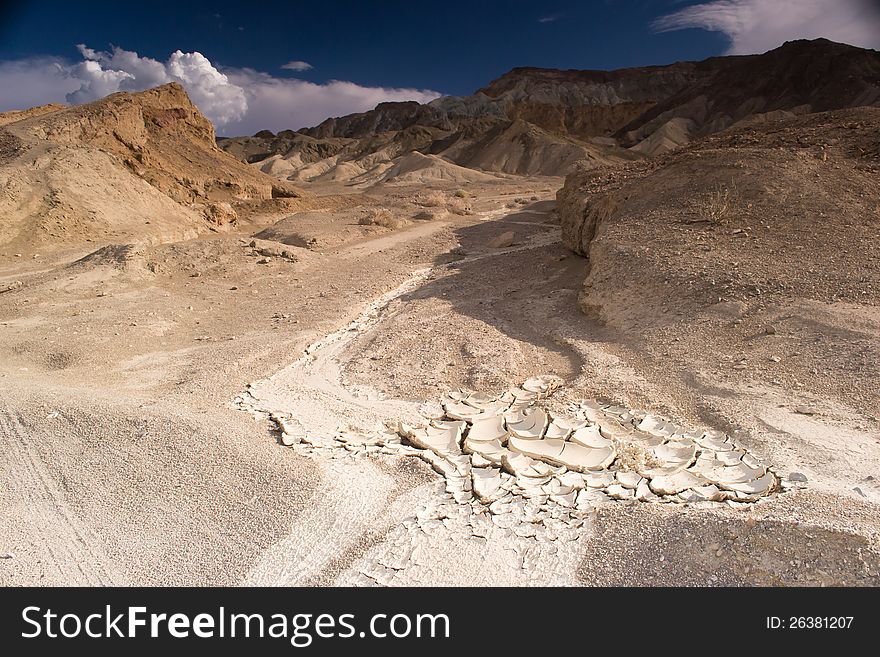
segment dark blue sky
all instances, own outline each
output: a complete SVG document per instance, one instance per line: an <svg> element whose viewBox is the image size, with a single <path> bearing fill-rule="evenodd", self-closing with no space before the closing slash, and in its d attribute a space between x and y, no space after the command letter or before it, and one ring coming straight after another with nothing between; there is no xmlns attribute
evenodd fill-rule
<svg viewBox="0 0 880 657"><path fill-rule="evenodd" d="M281 3L241 2L69 2L36 0L3 2L0 12L0 61L50 54L78 60L75 44L84 43L95 49L106 49L112 44L164 61L173 50L200 51L218 66L255 68L279 76L292 75L315 83L337 78L365 85L428 88L449 94L468 94L515 66L606 69L704 58L722 53L728 43L723 35L694 29L658 34L648 28L653 19L694 3L671 0L611 0L540 2L489 2L448 0L439 2L301 2L293 0ZM294 73L278 69L289 60L305 60L315 67L310 71Z"/></svg>

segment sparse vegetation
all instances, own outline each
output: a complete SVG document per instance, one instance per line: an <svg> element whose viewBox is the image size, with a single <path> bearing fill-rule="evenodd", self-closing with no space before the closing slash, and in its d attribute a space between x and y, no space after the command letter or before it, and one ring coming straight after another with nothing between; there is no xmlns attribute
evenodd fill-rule
<svg viewBox="0 0 880 657"><path fill-rule="evenodd" d="M374 225L395 230L404 225L405 221L399 217L395 217L390 209L383 207L369 208L364 215L358 221L359 225Z"/></svg>
<svg viewBox="0 0 880 657"><path fill-rule="evenodd" d="M447 209L454 214L463 215L469 215L473 213L470 201L466 199L458 197L452 197L446 204Z"/></svg>
<svg viewBox="0 0 880 657"><path fill-rule="evenodd" d="M445 196L439 189L420 194L413 200L417 204L426 207L442 207L446 205L447 201Z"/></svg>
<svg viewBox="0 0 880 657"><path fill-rule="evenodd" d="M430 207L443 208L454 214L463 215L469 215L473 213L469 193L460 189L454 192L450 197L439 190L435 190L420 194L412 201L416 204L425 207Z"/></svg>
<svg viewBox="0 0 880 657"><path fill-rule="evenodd" d="M730 187L723 186L719 184L701 198L698 203L698 210L700 214L700 219L707 221L714 224L721 224L726 223L733 205L735 198L735 190Z"/></svg>

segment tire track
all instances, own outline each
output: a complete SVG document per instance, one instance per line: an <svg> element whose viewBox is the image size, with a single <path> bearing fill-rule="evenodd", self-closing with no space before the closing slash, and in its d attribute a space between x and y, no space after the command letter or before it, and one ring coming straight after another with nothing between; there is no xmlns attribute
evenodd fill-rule
<svg viewBox="0 0 880 657"><path fill-rule="evenodd" d="M15 532L3 532L10 536L19 535L20 544L14 545L3 545L1 549L15 553L8 565L13 568L16 561L23 558L45 558L46 568L55 570L54 576L44 573L50 580L45 583L84 586L114 585L114 578L105 567L107 560L100 549L94 547L100 542L77 517L69 506L34 443L39 438L28 431L21 416L4 403L0 410L0 451L2 455L3 505L10 515L5 521L14 526ZM14 513L18 505L27 507L29 517L37 520L23 525L21 516Z"/></svg>

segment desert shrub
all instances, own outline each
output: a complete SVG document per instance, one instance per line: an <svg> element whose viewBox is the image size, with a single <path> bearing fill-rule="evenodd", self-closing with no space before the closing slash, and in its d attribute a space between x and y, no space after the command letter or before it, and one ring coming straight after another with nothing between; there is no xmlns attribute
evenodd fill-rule
<svg viewBox="0 0 880 657"><path fill-rule="evenodd" d="M361 225L373 225L391 229L398 229L404 224L403 220L394 216L387 207L369 208L364 215L357 221Z"/></svg>
<svg viewBox="0 0 880 657"><path fill-rule="evenodd" d="M419 205L427 207L442 207L446 205L446 197L441 191L437 190L432 191L420 194L416 197L414 202Z"/></svg>
<svg viewBox="0 0 880 657"><path fill-rule="evenodd" d="M473 214L470 199L470 194L462 190L458 190L449 197L440 190L433 190L417 195L413 200L414 203L423 207L429 207L443 209L455 214L462 215L468 215ZM465 195L459 194L460 191Z"/></svg>
<svg viewBox="0 0 880 657"><path fill-rule="evenodd" d="M723 186L719 184L700 198L697 205L701 218L715 224L722 224L726 222L728 218L735 200L735 190L729 187Z"/></svg>
<svg viewBox="0 0 880 657"><path fill-rule="evenodd" d="M473 214L473 212L470 201L466 199L457 197L453 197L445 204L449 212L460 215L468 215Z"/></svg>

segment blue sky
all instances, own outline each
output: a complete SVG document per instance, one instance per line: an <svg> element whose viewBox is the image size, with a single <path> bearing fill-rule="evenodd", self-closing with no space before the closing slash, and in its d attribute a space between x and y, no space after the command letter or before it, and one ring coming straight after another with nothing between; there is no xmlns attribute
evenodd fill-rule
<svg viewBox="0 0 880 657"><path fill-rule="evenodd" d="M703 58L723 52L727 41L722 35L701 30L656 34L650 28L651 21L686 4L667 0L613 0L541 2L529 1L490 2L450 0L433 3L414 1L249 3L245 2L179 2L162 12L161 3L37 1L13 2L0 33L0 59L17 59L38 55L55 55L76 58L75 44L82 43L99 50L113 45L161 60L176 50L200 52L216 65L252 68L281 75L280 65L292 60L306 61L315 68L295 75L311 81L350 80L364 85L429 88L448 94L468 94L515 66L605 69Z"/></svg>
<svg viewBox="0 0 880 657"><path fill-rule="evenodd" d="M714 55L766 51L791 38L822 36L867 47L880 47L880 0L595 0L542 2L515 0L500 2L447 0L433 3L389 0L382 2L174 2L59 2L54 0L0 1L0 111L50 102L84 102L115 91L134 91L172 80L181 82L222 134L245 134L262 128L277 129L310 126L329 116L366 110L383 100L429 100L439 94L469 94L515 66L606 69L703 59Z"/></svg>

